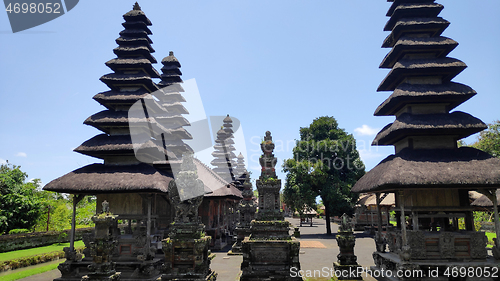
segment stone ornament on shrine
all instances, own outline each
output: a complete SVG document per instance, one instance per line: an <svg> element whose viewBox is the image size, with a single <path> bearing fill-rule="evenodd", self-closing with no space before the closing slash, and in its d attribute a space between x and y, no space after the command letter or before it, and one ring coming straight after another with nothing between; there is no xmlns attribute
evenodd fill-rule
<svg viewBox="0 0 500 281"><path fill-rule="evenodd" d="M273 153L274 148L271 133L267 130L264 140L261 144L261 149L263 154L259 160L262 170L261 175L256 182L259 195L259 209L257 214L257 218L250 223L250 230L251 234L242 241L242 248L243 260L241 266L240 281L275 280L302 280L302 277L293 277L290 275L291 269L300 270L299 254L300 248L300 244L295 237L291 237L289 233L290 227L290 223L284 220L284 217L280 209L280 202L279 191L281 187L281 181L276 177L275 167L277 160Z"/></svg>
<svg viewBox="0 0 500 281"><path fill-rule="evenodd" d="M205 228L198 215L198 209L201 204L203 199L203 195L182 200L184 193L191 193L190 189L196 189L203 188L203 182L198 179L197 170L193 160L192 154L184 154L180 172L176 179L169 184L169 199L175 210L175 216L174 221L171 225L171 230L168 237L162 241L163 251L165 255L165 262L163 268L163 274L159 280L182 280L197 281L208 280L212 281L216 280L217 274L210 269L210 263L213 256L209 249L211 237L206 235Z"/></svg>
<svg viewBox="0 0 500 281"><path fill-rule="evenodd" d="M106 200L102 202L103 210L100 214L92 216L92 220L95 224L94 240L89 243L90 253L92 257L92 262L88 267L89 273L81 278L82 281L119 281L121 273L115 270L116 263L111 260L118 242L110 230L113 228L117 221L117 216L110 213L109 210L109 204Z"/></svg>
<svg viewBox="0 0 500 281"><path fill-rule="evenodd" d="M239 216L239 219L235 229L237 236L236 241L233 245L232 248L228 254L241 254L242 248L241 244L244 239L251 234L250 228L252 220L254 220L257 207L253 199L252 185L250 180L250 176L247 171L247 175L243 184L243 188L242 194L244 198L241 201L237 208Z"/></svg>
<svg viewBox="0 0 500 281"><path fill-rule="evenodd" d="M362 276L357 274L359 272L358 268L360 267L357 262L357 258L354 253L355 237L352 229L351 218L347 214L343 214L336 238L339 248L340 252L337 256L338 262L333 263L335 271L341 273L341 275L336 277L340 280L362 280ZM352 276L351 272L356 272L357 275Z"/></svg>

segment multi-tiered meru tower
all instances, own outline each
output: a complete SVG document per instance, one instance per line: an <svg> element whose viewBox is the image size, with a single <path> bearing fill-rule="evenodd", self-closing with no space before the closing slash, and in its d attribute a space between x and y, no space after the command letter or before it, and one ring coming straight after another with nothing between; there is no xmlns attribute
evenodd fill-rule
<svg viewBox="0 0 500 281"><path fill-rule="evenodd" d="M211 155L215 158L210 162L214 166L213 171L216 173L229 183L235 180L234 168L235 169L237 162L234 160L236 157L234 153L235 149L233 145L234 145L232 125L232 119L227 115L223 120L223 125L217 133L217 137L215 141L214 151Z"/></svg>
<svg viewBox="0 0 500 281"><path fill-rule="evenodd" d="M380 220L376 240L377 250L374 254L376 269L423 269L424 279L431 278L429 270L438 269L440 276L444 276L446 268L451 266L483 268L499 265L487 255L485 234L481 232L475 232L468 191L475 190L488 194L500 187L500 160L476 149L465 147L457 148L457 141L480 131L487 127L482 121L466 113L452 110L476 94L470 87L450 81L467 67L463 62L447 56L459 43L441 35L450 23L438 16L443 7L432 0L387 0L393 2L387 14L390 18L383 30L391 32L384 42L383 47L392 48L379 67L392 69L379 86L378 91L394 91L376 110L375 116L395 116L396 120L381 130L375 138L373 145L395 145L395 154L386 158L357 182L351 191L375 193L379 200L381 192L392 192L396 194L397 227L383 232Z"/></svg>
<svg viewBox="0 0 500 281"><path fill-rule="evenodd" d="M160 87L152 79L161 77L151 64L157 62L152 55L150 21L136 2L132 10L123 15L125 21L122 25L124 29L116 40L118 47L113 50L117 57L105 63L113 72L100 78L111 90L96 94L93 98L107 109L88 117L84 123L103 132L84 142L74 151L93 157L102 159L103 163L90 164L56 179L45 186L44 190L74 194L73 217L72 228L74 232L76 205L85 195L97 195L97 210L101 211L101 201L109 202L109 211L123 222L120 226L116 222L111 224L109 241L116 241L115 246L108 258L116 265L116 271L121 273L121 280L156 280L159 276L164 257L158 247L164 232L171 220L170 213L171 206L166 198L169 183L173 181L173 175L154 168L152 163L174 159L181 153L167 145L172 144L174 132L165 127L167 122L158 122L156 116L169 116L165 109L152 94L158 91ZM102 253L87 252L83 260L68 258L66 262L58 266L63 276L58 280L73 281L81 280L82 276L87 274L93 258L94 262L101 260ZM93 237L86 237L84 241L90 250L92 243L99 243L98 230ZM73 244L74 240L72 235L70 252L74 250ZM164 147L170 148L168 153ZM162 82L166 78L162 75Z"/></svg>

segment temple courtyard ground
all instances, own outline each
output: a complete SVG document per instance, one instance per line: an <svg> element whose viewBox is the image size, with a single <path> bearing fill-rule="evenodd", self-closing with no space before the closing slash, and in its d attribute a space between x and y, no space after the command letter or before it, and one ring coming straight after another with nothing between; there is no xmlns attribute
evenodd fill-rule
<svg viewBox="0 0 500 281"><path fill-rule="evenodd" d="M313 226L306 226L300 227L301 237L297 239L301 242L300 257L301 268L304 274L308 273L312 276L316 273L316 278L305 277L309 280L329 280L329 278L321 278L333 268L333 262L337 261L337 257L339 250L335 237L338 227L336 223L331 223L332 231L332 235L327 237L326 232L325 220L321 219L314 219ZM215 251L216 256L212 261L211 268L218 273L217 281L233 281L237 280L243 256L227 255L227 251L231 248L227 247L222 251ZM369 267L375 264L373 262L372 254L375 249L375 244L373 238L361 232L355 232L356 236L356 240L355 253L358 258L358 263L363 267ZM58 270L53 270L48 272L18 280L25 281L50 281L61 276ZM300 220L291 218L287 218L293 225L298 226ZM363 274L365 280L372 281L376 280L370 276L366 277Z"/></svg>

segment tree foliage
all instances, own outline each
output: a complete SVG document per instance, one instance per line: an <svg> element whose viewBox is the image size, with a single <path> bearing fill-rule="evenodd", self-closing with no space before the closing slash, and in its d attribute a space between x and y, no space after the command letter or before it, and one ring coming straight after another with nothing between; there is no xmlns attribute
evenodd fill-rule
<svg viewBox="0 0 500 281"><path fill-rule="evenodd" d="M43 206L42 200L37 189L40 184L40 180L36 179L28 182L26 180L28 175L20 170L20 166L2 164L0 167L0 233L7 233L13 229L32 229L36 223L41 213Z"/></svg>
<svg viewBox="0 0 500 281"><path fill-rule="evenodd" d="M492 123L488 125L488 129L481 132L479 136L477 141L470 146L486 152L496 157L500 157L500 120L497 120Z"/></svg>
<svg viewBox="0 0 500 281"><path fill-rule="evenodd" d="M295 210L300 212L306 206L315 207L316 196L320 196L325 206L325 215L328 222L331 215L339 216L345 213L352 214L352 207L358 196L350 192L351 188L358 179L365 174L364 165L360 159L356 146L356 142L352 134L346 133L344 129L339 128L336 120L332 117L318 117L307 127L300 129L300 141L297 141L293 151L294 158L285 160L283 171L287 173L284 191L285 203ZM327 222L327 233L331 234L330 224Z"/></svg>
<svg viewBox="0 0 500 281"><path fill-rule="evenodd" d="M71 228L72 208L72 197L66 197L59 193L44 191L40 189L40 180L36 179L29 181L25 181L28 177L27 173L22 172L19 166L7 164L0 165L0 234L9 232L14 229L27 229L31 231L58 231ZM76 224L83 226L93 226L91 218L95 213L96 205L95 196L87 196L77 204Z"/></svg>

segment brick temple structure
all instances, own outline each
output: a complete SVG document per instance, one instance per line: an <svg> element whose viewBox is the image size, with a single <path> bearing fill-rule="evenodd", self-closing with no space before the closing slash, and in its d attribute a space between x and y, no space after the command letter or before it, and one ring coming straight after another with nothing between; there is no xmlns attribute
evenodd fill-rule
<svg viewBox="0 0 500 281"><path fill-rule="evenodd" d="M376 269L391 270L396 277L396 270L423 270L423 276L413 279L434 281L437 277L428 273L437 272L441 280L448 280L446 269L451 267L480 268L484 271L498 266L499 262L487 254L485 233L475 231L468 192L474 190L492 196L500 185L500 159L470 147L457 147L457 141L488 128L482 121L466 113L452 110L475 95L475 91L468 86L450 81L467 67L464 62L447 56L459 43L441 35L450 23L438 15L444 7L433 0L408 1L404 0L387 0L392 3L387 15L389 19L384 30L391 32L383 42L383 48L391 48L379 67L391 69L377 90L393 92L375 111L375 116L395 116L396 120L381 130L372 145L393 145L396 153L386 158L357 182L351 191L373 193L377 196L378 216L378 232L376 236L376 251L373 255ZM382 233L382 219L380 207L380 193L395 193L397 226ZM495 280L490 278L468 277L467 280Z"/></svg>

